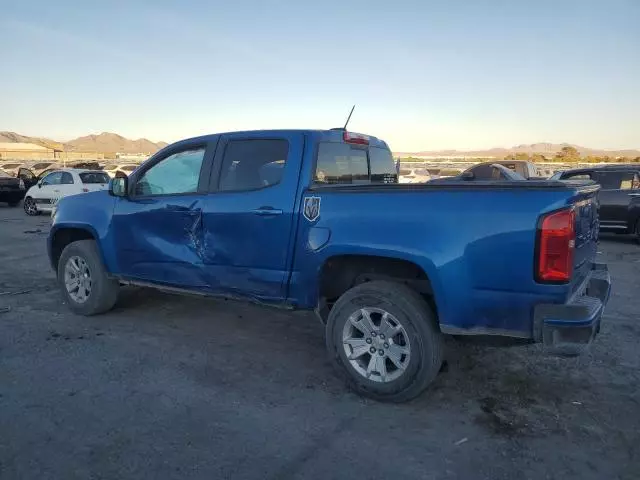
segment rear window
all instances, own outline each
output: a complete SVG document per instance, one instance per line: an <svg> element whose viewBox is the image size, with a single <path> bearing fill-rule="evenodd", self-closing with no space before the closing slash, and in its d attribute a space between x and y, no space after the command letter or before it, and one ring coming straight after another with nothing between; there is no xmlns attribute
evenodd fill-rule
<svg viewBox="0 0 640 480"><path fill-rule="evenodd" d="M386 149L377 147L363 148L343 143L321 142L319 146L314 182L322 184L358 184L381 183L399 183L395 164L390 151Z"/></svg>
<svg viewBox="0 0 640 480"><path fill-rule="evenodd" d="M79 174L80 178L84 184L105 184L109 182L110 178L108 174L101 172L84 172Z"/></svg>

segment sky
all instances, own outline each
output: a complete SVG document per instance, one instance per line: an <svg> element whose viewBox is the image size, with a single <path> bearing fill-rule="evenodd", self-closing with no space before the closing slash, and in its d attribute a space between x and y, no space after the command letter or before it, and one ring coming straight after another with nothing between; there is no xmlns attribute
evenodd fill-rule
<svg viewBox="0 0 640 480"><path fill-rule="evenodd" d="M357 105L348 128L385 139L394 151L487 148L537 142L567 142L595 148L640 148L640 0L403 0L385 1L225 0L35 1L0 0L0 129L61 140L109 130L131 138L171 141L206 133L265 128L328 128L342 126L353 103Z"/></svg>

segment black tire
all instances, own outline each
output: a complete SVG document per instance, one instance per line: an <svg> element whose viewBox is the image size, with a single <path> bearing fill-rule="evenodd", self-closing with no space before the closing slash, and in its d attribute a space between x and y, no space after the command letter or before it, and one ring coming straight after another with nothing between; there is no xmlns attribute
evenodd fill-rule
<svg viewBox="0 0 640 480"><path fill-rule="evenodd" d="M23 208L26 214L30 216L36 216L40 214L41 213L37 208L35 201L32 197L25 197L25 198L23 202Z"/></svg>
<svg viewBox="0 0 640 480"><path fill-rule="evenodd" d="M388 281L372 281L357 286L349 290L341 296L330 311L326 328L326 342L331 361L350 387L358 393L378 401L397 402L405 402L419 395L436 377L442 365L444 353L443 336L438 327L435 315L425 299L405 285ZM405 370L397 379L384 383L372 381L359 373L351 364L343 346L343 330L351 315L364 307L382 309L395 317L407 333L411 353Z"/></svg>
<svg viewBox="0 0 640 480"><path fill-rule="evenodd" d="M89 316L103 313L111 310L117 301L119 290L119 282L109 277L104 267L95 240L80 240L71 243L64 248L58 262L57 275L59 285L63 296L70 309L75 313L80 315ZM83 303L79 303L71 297L65 285L65 267L69 259L74 256L79 257L87 263L91 276L91 290L87 298Z"/></svg>

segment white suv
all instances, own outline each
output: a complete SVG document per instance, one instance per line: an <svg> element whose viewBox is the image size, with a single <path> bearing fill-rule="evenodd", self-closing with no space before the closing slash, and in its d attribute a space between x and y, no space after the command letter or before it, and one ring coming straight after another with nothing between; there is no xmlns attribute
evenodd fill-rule
<svg viewBox="0 0 640 480"><path fill-rule="evenodd" d="M23 203L25 212L29 215L37 215L41 212L52 212L60 198L66 196L107 189L110 179L109 175L102 171L79 169L59 169L51 172L45 176L29 189L26 194Z"/></svg>

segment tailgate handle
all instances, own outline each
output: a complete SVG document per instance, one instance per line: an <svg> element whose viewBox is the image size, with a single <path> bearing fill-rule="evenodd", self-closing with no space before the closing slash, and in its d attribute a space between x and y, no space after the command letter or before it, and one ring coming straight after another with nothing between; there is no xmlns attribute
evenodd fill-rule
<svg viewBox="0 0 640 480"><path fill-rule="evenodd" d="M253 213L260 216L269 216L280 215L284 212L280 209L276 209L272 207L266 206L255 209L251 212Z"/></svg>

